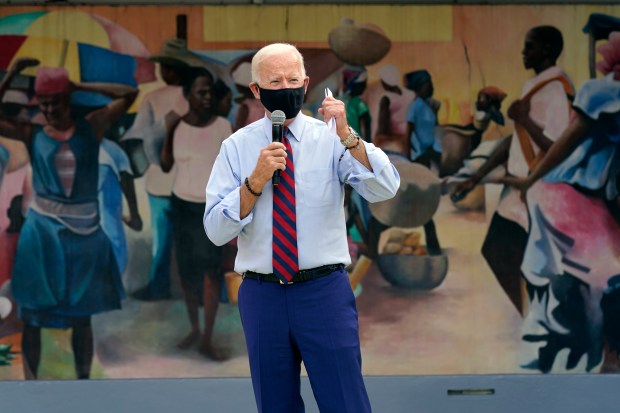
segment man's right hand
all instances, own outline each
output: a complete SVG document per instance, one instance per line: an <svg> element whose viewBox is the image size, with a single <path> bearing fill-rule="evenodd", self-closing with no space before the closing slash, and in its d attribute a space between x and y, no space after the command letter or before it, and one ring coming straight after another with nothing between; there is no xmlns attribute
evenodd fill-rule
<svg viewBox="0 0 620 413"><path fill-rule="evenodd" d="M509 118L517 122L522 123L529 117L530 108L530 104L529 100L525 100L521 99L522 100L515 100L510 106L507 111Z"/></svg>
<svg viewBox="0 0 620 413"><path fill-rule="evenodd" d="M255 188L256 191L261 191L265 184L271 180L275 171L278 170L284 170L286 167L286 152L284 144L280 142L272 142L261 150L256 166L251 176L253 181L260 185L260 188Z"/></svg>
<svg viewBox="0 0 620 413"><path fill-rule="evenodd" d="M139 214L133 214L129 216L123 216L122 220L128 227L135 231L141 231L143 226L143 223L141 218Z"/></svg>
<svg viewBox="0 0 620 413"><path fill-rule="evenodd" d="M458 201L464 198L469 192L475 188L476 184L474 180L471 178L459 183L455 187L453 194L452 192L451 198L454 202Z"/></svg>

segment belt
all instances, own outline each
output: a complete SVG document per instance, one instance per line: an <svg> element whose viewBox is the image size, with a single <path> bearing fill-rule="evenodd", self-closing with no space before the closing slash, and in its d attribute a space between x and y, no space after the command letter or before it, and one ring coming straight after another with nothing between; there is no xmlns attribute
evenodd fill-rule
<svg viewBox="0 0 620 413"><path fill-rule="evenodd" d="M100 228L100 218L97 201L74 204L63 203L35 195L31 208L44 216L57 220L73 232L82 235L88 235L93 233Z"/></svg>
<svg viewBox="0 0 620 413"><path fill-rule="evenodd" d="M243 278L248 278L268 282L283 284L293 284L324 277L344 268L344 264L334 264L332 265L326 265L310 269L300 270L289 282L285 283L273 273L265 274L251 271L247 271L243 274Z"/></svg>

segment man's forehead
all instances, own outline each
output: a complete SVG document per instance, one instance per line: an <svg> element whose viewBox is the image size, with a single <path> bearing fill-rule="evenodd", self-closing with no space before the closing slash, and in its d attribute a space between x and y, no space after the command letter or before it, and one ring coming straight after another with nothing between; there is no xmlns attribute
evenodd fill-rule
<svg viewBox="0 0 620 413"><path fill-rule="evenodd" d="M532 31L528 31L526 34L525 38L525 42L528 43L528 42L531 43L537 44L541 43L537 36L536 37L536 33Z"/></svg>
<svg viewBox="0 0 620 413"><path fill-rule="evenodd" d="M295 78L302 79L302 75L300 70L280 71L282 70L270 70L266 69L261 77L265 79L275 80L280 79L288 79Z"/></svg>
<svg viewBox="0 0 620 413"><path fill-rule="evenodd" d="M282 55L276 55L266 59L262 62L261 69L266 72L271 72L279 74L301 74L301 64L300 60L293 56L289 54L284 54Z"/></svg>

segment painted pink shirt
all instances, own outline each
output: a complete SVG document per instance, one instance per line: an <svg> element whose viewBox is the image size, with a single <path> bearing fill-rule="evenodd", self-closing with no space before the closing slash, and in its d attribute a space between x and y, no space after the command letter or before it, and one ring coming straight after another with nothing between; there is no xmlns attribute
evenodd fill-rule
<svg viewBox="0 0 620 413"><path fill-rule="evenodd" d="M541 127L546 137L553 141L557 140L569 124L570 118L569 101L561 81L555 81L549 83L532 96L530 103L530 117L537 125ZM505 187L497 209L498 214L505 218L518 224L527 231L529 227L528 211L525 204L520 198L520 192L511 187ZM514 131L511 141L507 166L508 172L515 176L524 177L528 175L529 168L521 147L518 137ZM521 97L525 96L530 90L541 82L555 77L562 76L570 80L567 74L557 66L553 66L540 73L536 76L526 81L521 93ZM536 154L541 150L533 141L532 146Z"/></svg>
<svg viewBox="0 0 620 413"><path fill-rule="evenodd" d="M559 80L549 83L533 95L530 101L530 117L537 125L541 127L546 137L552 141L556 141L569 124L570 110L570 105L563 86ZM519 139L515 132L512 137L508 161L508 172L515 176L526 177L530 171L522 151ZM536 76L526 81L521 92L521 97L525 96L530 90L543 81L560 76L570 79L566 73L557 66L553 66L540 73ZM532 142L533 149L536 154L541 150Z"/></svg>
<svg viewBox="0 0 620 413"><path fill-rule="evenodd" d="M385 96L390 100L390 121L391 133L395 135L405 135L407 131L407 115L408 107L415 98L415 93L401 86L400 87L402 94L393 93L385 90L380 82L369 86L362 99L367 102L372 120L371 125L371 133L374 138L378 125L380 100Z"/></svg>
<svg viewBox="0 0 620 413"><path fill-rule="evenodd" d="M187 201L205 203L205 190L212 168L219 153L222 142L232 134L232 128L230 123L227 119L218 116L213 123L205 127L195 127L181 121L177 127L174 134L173 150L174 162L177 167L172 190L176 196Z"/></svg>

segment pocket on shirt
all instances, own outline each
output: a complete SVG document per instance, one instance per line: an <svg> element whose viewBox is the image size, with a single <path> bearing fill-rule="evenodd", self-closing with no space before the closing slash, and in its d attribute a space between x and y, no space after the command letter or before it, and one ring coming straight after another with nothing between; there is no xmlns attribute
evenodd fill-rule
<svg viewBox="0 0 620 413"><path fill-rule="evenodd" d="M322 169L317 169L301 173L301 177L304 190L301 199L304 204L311 207L318 207L336 204L340 199L340 183L336 176L331 168L326 168Z"/></svg>

